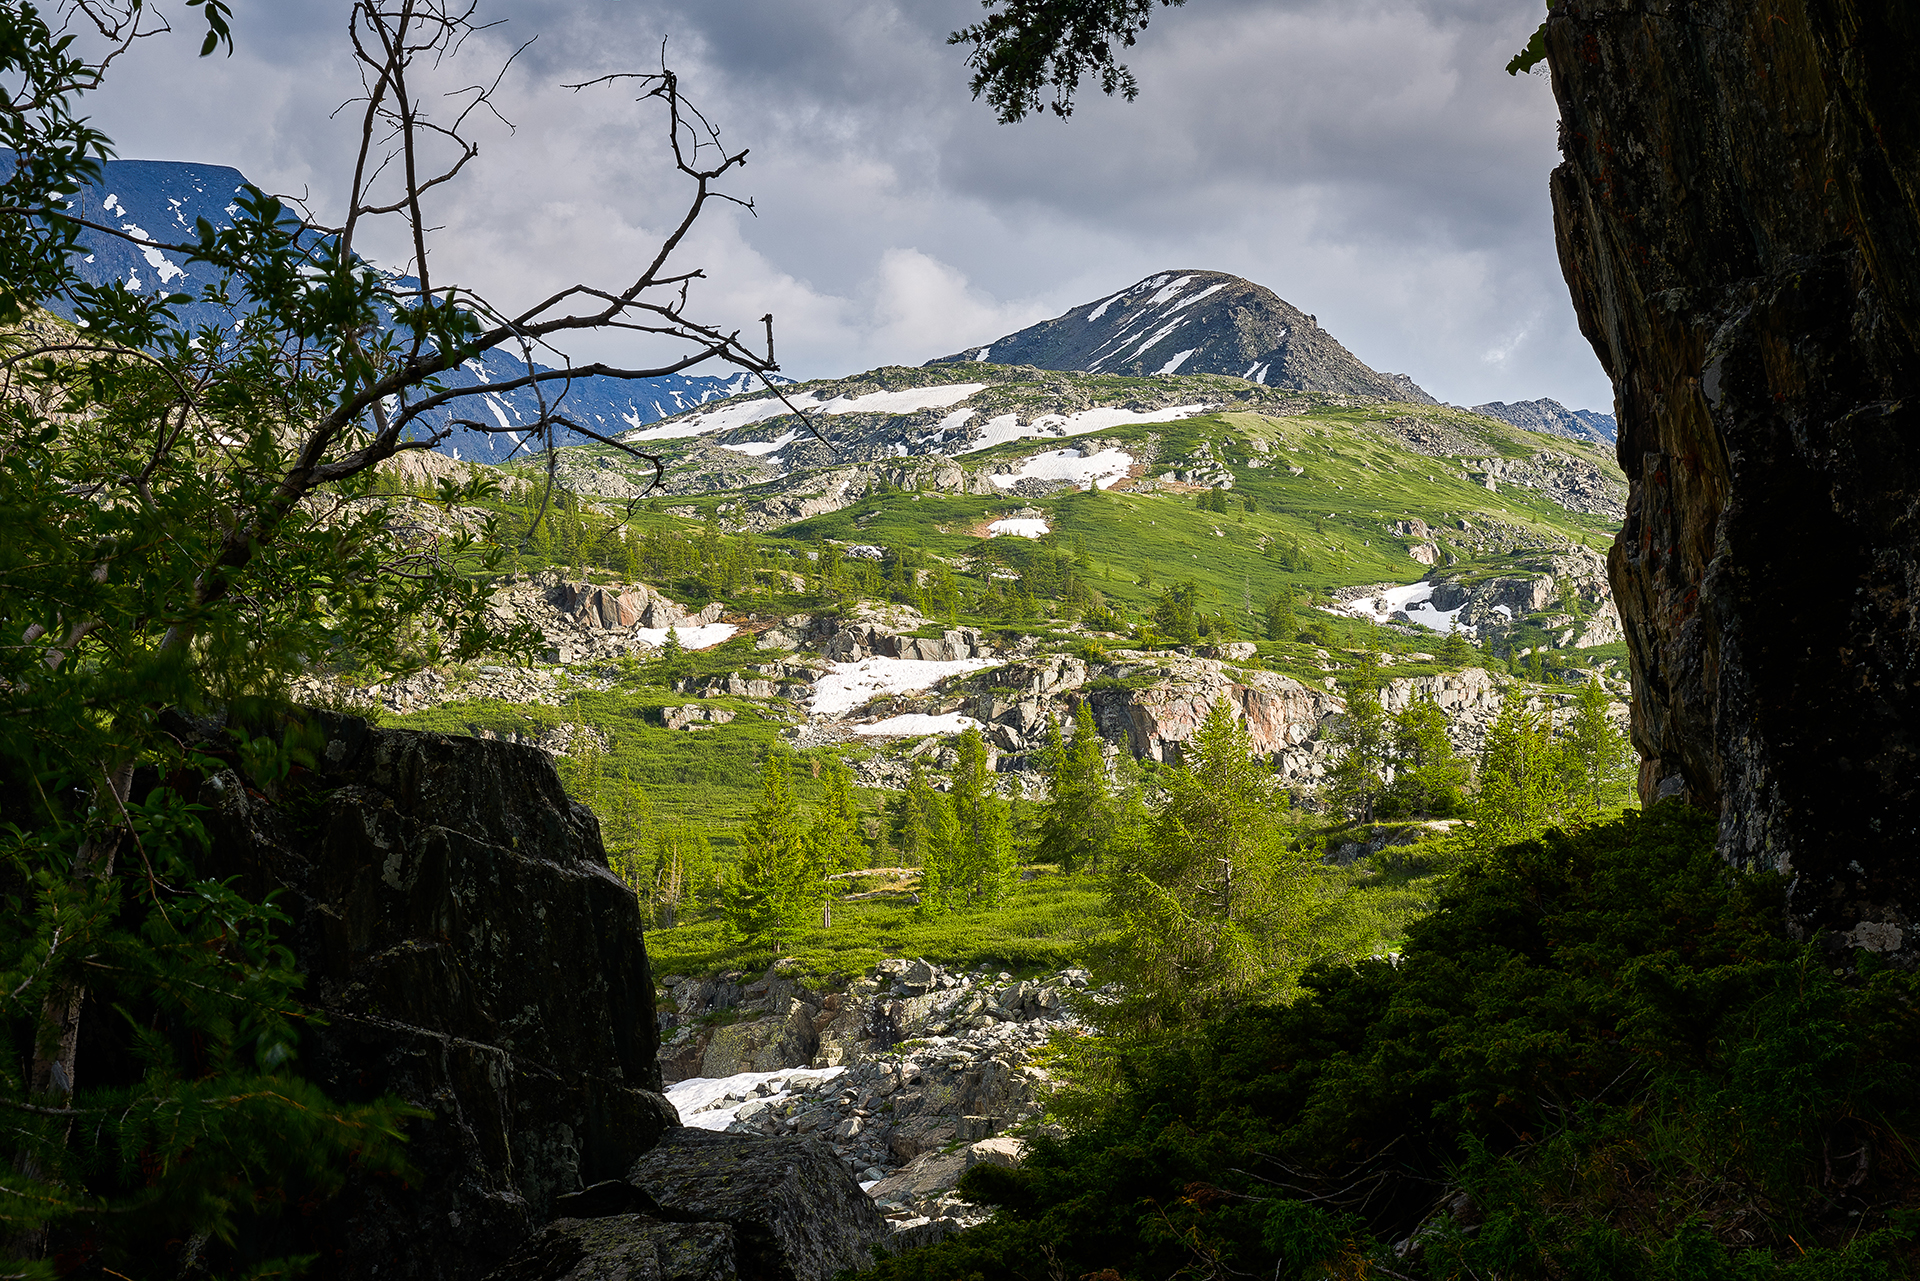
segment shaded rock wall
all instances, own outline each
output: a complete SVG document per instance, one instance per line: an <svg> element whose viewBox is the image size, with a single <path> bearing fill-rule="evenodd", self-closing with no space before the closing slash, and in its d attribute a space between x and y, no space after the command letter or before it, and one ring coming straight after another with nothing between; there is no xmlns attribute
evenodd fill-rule
<svg viewBox="0 0 1920 1281"><path fill-rule="evenodd" d="M631 892L607 870L593 815L566 798L546 754L528 746L370 728L363 721L328 716L319 772L295 777L283 804L270 803L231 771L211 776L201 790L217 873L239 876L250 895L275 890L293 922L287 939L307 976L306 998L327 1020L307 1033L300 1048L302 1069L339 1100L397 1095L431 1112L410 1128L409 1159L421 1177L413 1183L355 1177L340 1197L308 1214L283 1217L266 1252L317 1252L314 1278L380 1277L381 1281L465 1281L495 1268L552 1213L554 1198L624 1174L678 1119L660 1091L652 985L638 911Z"/></svg>
<svg viewBox="0 0 1920 1281"><path fill-rule="evenodd" d="M1863 947L1915 962L1916 865L1909 854L1920 828L1920 746L1912 732L1920 667L1920 545L1912 511L1920 490L1920 64L1920 10L1902 0L1706 0L1662 7L1629 0L1561 0L1547 26L1547 48L1562 119L1563 162L1551 181L1561 259L1582 327L1615 383L1619 459L1631 483L1627 516L1609 565L1634 664L1633 737L1643 756L1642 797L1677 795L1720 815L1722 852L1736 863L1780 868L1792 877L1791 911L1799 929L1829 928L1835 948Z"/></svg>

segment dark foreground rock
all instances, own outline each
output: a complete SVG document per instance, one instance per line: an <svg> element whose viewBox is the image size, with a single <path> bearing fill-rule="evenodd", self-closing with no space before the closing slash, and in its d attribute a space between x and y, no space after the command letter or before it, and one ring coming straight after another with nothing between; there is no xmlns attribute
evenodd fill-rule
<svg viewBox="0 0 1920 1281"><path fill-rule="evenodd" d="M1907 965L1920 960L1920 734L1920 528L1913 516L1920 489L1920 53L1920 9L1906 0L1821 0L1776 6L1729 0L1650 6L1633 0L1562 0L1545 27L1565 159L1551 182L1561 260L1582 328L1614 382L1620 463L1631 482L1627 516L1609 563L1633 663L1633 737L1644 758L1642 799L1678 796L1719 816L1721 852L1736 863L1776 868L1791 878L1790 914L1805 934L1822 928L1836 954L1861 949Z"/></svg>
<svg viewBox="0 0 1920 1281"><path fill-rule="evenodd" d="M739 1270L735 1231L726 1224L666 1222L643 1214L628 1213L597 1219L560 1219L550 1224L487 1281L738 1281L744 1274Z"/></svg>
<svg viewBox="0 0 1920 1281"><path fill-rule="evenodd" d="M885 1220L839 1161L820 1143L811 1139L764 1139L677 1128L635 1163L625 1182L625 1193L606 1185L567 1199L568 1211L604 1214L604 1218L565 1218L548 1225L488 1281L798 1281L824 1281L845 1269L871 1266L870 1246L888 1237Z"/></svg>
<svg viewBox="0 0 1920 1281"><path fill-rule="evenodd" d="M651 981L635 897L607 868L593 815L567 798L544 752L514 744L372 728L351 718L324 717L318 770L291 779L277 804L230 771L210 777L200 792L218 874L237 876L254 897L272 891L293 922L286 938L307 977L305 997L325 1019L300 1045L302 1069L338 1100L399 1096L429 1113L410 1127L409 1159L418 1177L405 1181L352 1176L341 1196L306 1213L281 1216L266 1239L241 1243L252 1255L314 1253L313 1277L421 1281L470 1281L496 1268L551 1217L556 1198L625 1174L679 1119L660 1091Z"/></svg>

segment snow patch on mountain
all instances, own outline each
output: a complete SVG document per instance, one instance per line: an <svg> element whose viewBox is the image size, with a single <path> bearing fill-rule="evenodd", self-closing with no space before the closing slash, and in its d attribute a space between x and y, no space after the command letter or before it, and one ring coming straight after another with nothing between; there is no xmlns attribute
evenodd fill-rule
<svg viewBox="0 0 1920 1281"><path fill-rule="evenodd" d="M979 721L956 712L940 715L919 713L899 715L851 727L853 734L865 737L917 737L925 735L957 735L970 728L984 728Z"/></svg>
<svg viewBox="0 0 1920 1281"><path fill-rule="evenodd" d="M809 705L813 717L837 717L855 709L879 693L902 693L922 690L950 677L974 672L996 665L992 660L973 659L939 660L902 659L874 656L857 661L830 664L830 673L816 681Z"/></svg>
<svg viewBox="0 0 1920 1281"><path fill-rule="evenodd" d="M991 482L1001 489L1011 488L1021 480L1029 478L1066 481L1102 489L1127 475L1135 460L1132 455L1118 448L1107 448L1096 453L1083 455L1078 449L1064 449L1036 455L1023 461L1014 472L990 476Z"/></svg>
<svg viewBox="0 0 1920 1281"><path fill-rule="evenodd" d="M1126 425L1174 421L1208 411L1211 404L1198 403L1145 411L1136 411L1107 407L1092 408L1065 415L1053 414L1040 416L1022 425L1015 414L1002 415L989 420L981 432L961 453L969 453L1020 440L1046 436L1075 436Z"/></svg>
<svg viewBox="0 0 1920 1281"><path fill-rule="evenodd" d="M1375 596L1325 607L1326 612L1362 618L1380 624L1388 622L1396 612L1404 612L1411 621L1436 632L1444 633L1454 629L1461 609L1439 610L1430 603L1436 584L1426 581L1386 589Z"/></svg>

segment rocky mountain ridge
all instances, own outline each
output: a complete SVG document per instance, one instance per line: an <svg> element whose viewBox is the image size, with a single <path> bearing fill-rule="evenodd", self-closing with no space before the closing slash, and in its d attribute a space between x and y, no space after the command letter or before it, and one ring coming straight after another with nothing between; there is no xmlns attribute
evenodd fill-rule
<svg viewBox="0 0 1920 1281"><path fill-rule="evenodd" d="M246 176L227 166L151 160L107 160L101 181L75 193L71 200L78 214L160 242L192 240L196 220L203 218L217 228L229 225ZM564 395L567 416L603 435L613 435L749 389L747 374L720 372L628 381L593 376L566 383L561 393L548 386L548 399ZM139 247L88 228L79 235L85 257L76 265L81 278L94 285L117 282L140 294L196 293L215 279L210 270L186 262L181 254ZM425 423L439 428L455 417L493 420L504 426L537 420L540 408L534 390L525 387L480 395L422 416ZM479 463L497 463L536 452L540 444L525 433L494 434L457 427L437 449L450 458ZM528 365L503 349L494 349L440 376L447 388L480 387L525 375ZM218 308L198 300L175 307L175 315L188 326L229 326L233 318ZM558 444L577 444L589 438L562 427L554 433ZM11 169L11 153L0 149L0 168ZM550 368L534 361L536 371Z"/></svg>
<svg viewBox="0 0 1920 1281"><path fill-rule="evenodd" d="M1591 410L1571 410L1552 399L1544 399L1510 403L1496 401L1473 406L1473 412L1505 421L1527 430L1563 436L1611 446L1616 442L1617 425L1613 415Z"/></svg>

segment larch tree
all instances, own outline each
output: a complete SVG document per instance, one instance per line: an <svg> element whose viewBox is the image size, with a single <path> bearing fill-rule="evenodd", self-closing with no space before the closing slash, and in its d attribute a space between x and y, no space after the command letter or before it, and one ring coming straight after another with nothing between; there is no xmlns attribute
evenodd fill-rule
<svg viewBox="0 0 1920 1281"><path fill-rule="evenodd" d="M827 757L821 768L821 780L825 794L822 807L806 834L808 867L817 884L823 930L832 926L833 877L860 867L866 855L866 842L861 826L859 809L853 795L851 772L843 760L836 755Z"/></svg>
<svg viewBox="0 0 1920 1281"><path fill-rule="evenodd" d="M928 872L937 885L930 900L939 909L956 906L989 907L998 904L1012 888L1014 869L1013 844L1007 804L994 787L985 740L976 727L969 727L956 742L957 759L945 804L935 809L930 834Z"/></svg>
<svg viewBox="0 0 1920 1281"><path fill-rule="evenodd" d="M1083 698L1074 706L1072 739L1055 747L1048 799L1041 816L1036 850L1041 859L1058 863L1067 876L1083 870L1097 873L1117 820L1117 801L1108 777L1100 736L1094 722L1090 700Z"/></svg>
<svg viewBox="0 0 1920 1281"><path fill-rule="evenodd" d="M1188 743L1181 766L1161 773L1164 791L1142 842L1112 864L1106 877L1109 913L1118 925L1117 937L1105 950L1103 967L1124 984L1125 995L1101 1016L1112 1032L1148 1037L1247 1001L1284 994L1308 962L1324 951L1328 936L1319 928L1329 912L1312 854L1292 847L1283 818L1287 800L1271 772L1253 755L1250 734L1223 699Z"/></svg>
<svg viewBox="0 0 1920 1281"><path fill-rule="evenodd" d="M1392 724L1380 701L1381 678L1378 654L1369 646L1361 650L1351 668L1337 680L1346 706L1330 737L1341 753L1329 773L1328 792L1334 806L1354 822L1372 822L1377 801L1386 787L1389 756L1392 744Z"/></svg>
<svg viewBox="0 0 1920 1281"><path fill-rule="evenodd" d="M763 765L761 797L740 833L740 853L721 887L722 909L735 936L753 946L766 948L776 954L807 919L820 891L811 864L808 833L802 822L790 778L787 753L770 750Z"/></svg>

